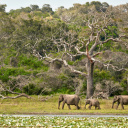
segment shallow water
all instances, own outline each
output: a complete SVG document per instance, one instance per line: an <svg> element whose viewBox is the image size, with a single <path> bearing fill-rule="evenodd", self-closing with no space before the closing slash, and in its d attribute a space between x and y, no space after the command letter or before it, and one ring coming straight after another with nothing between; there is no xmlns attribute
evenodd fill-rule
<svg viewBox="0 0 128 128"><path fill-rule="evenodd" d="M6 114L1 114L0 116L8 116L21 117L26 117L37 116L41 116L54 117L68 117L66 116L71 117L97 117L95 118L100 117L124 117L128 118L128 115L36 115L38 114L34 115L35 114L31 115L20 115Z"/></svg>

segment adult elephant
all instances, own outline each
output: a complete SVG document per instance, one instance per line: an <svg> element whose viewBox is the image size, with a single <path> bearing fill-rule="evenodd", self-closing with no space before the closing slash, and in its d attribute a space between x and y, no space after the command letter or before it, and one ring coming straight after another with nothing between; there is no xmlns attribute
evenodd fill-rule
<svg viewBox="0 0 128 128"><path fill-rule="evenodd" d="M128 105L128 95L116 95L118 96L114 96L113 102L112 105L112 109L114 107L114 103L117 102L117 106L116 109L117 109L120 103L123 110L124 108L123 104L124 105Z"/></svg>
<svg viewBox="0 0 128 128"><path fill-rule="evenodd" d="M59 96L58 105L58 109L60 109L60 104L63 100L62 109L64 109L65 102L67 104L69 109L71 109L70 106L71 105L75 105L77 109L81 109L80 108L78 105L80 99L78 95L72 95L66 94L62 94Z"/></svg>

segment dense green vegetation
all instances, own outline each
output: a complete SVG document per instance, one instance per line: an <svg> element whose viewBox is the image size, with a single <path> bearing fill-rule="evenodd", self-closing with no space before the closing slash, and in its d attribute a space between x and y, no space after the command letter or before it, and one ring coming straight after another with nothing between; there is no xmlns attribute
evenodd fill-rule
<svg viewBox="0 0 128 128"><path fill-rule="evenodd" d="M68 64L75 67L81 71L86 72L85 67L84 69L86 60L85 56L77 56L70 60L68 54L64 56L63 52L65 47L60 45L58 49L58 42L67 42L65 43L76 45L88 38L90 33L88 25L88 20L93 20L93 18L96 14L107 13L111 16L113 21L100 35L100 40L103 41L110 38L118 38L122 31L123 35L127 35L127 31L128 27L126 23L128 17L127 13L128 9L128 4L124 5L120 5L120 14L117 7L111 7L108 3L104 2L92 1L91 3L87 2L83 5L79 4L74 4L72 8L67 9L63 7L59 7L56 11L53 11L49 4L45 4L40 9L38 5L29 5L31 6L15 10L11 10L9 13L5 12L6 5L0 5L0 72L0 79L5 86L15 92L22 92L31 95L62 93L67 93L74 94L77 90L78 86L82 83L82 87L80 87L80 94L86 95L86 89L87 87L86 78L80 75L71 72L68 68L63 66L60 62L56 62L52 66L50 58L67 58ZM102 54L97 57L98 59L107 64L107 63L112 64L120 68L124 68L124 70L120 70L116 71L111 68L106 69L102 64L96 63L94 71L94 83L95 89L99 82L103 86L107 86L106 81L110 82L112 89L112 84L116 85L118 82L118 90L113 91L110 96L117 94L128 94L128 52L127 47L128 43L128 39L123 38L122 41L126 43L119 43L112 41L96 47L95 52L102 52ZM76 51L68 49L69 53L76 54ZM80 50L85 52L85 46ZM101 91L106 92L101 87ZM83 43L86 47L86 42ZM45 59L46 55L49 58Z"/></svg>

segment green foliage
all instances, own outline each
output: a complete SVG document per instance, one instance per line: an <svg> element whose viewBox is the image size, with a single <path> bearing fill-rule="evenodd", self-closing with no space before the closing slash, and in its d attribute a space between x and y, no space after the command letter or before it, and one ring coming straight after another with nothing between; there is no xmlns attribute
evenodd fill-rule
<svg viewBox="0 0 128 128"><path fill-rule="evenodd" d="M32 11L38 11L39 10L39 6L37 5L30 5Z"/></svg>
<svg viewBox="0 0 128 128"><path fill-rule="evenodd" d="M101 9L104 13L106 11L109 6L110 5L106 2L100 3L102 2L97 1L93 1L89 4L91 5L95 5L96 10L99 12L101 12Z"/></svg>
<svg viewBox="0 0 128 128"><path fill-rule="evenodd" d="M43 88L39 88L37 85L33 84L30 83L30 84L23 87L23 92L29 95L39 95L41 93L42 89Z"/></svg>
<svg viewBox="0 0 128 128"><path fill-rule="evenodd" d="M43 71L48 71L48 66L44 65L43 62L38 60L37 58L31 57L28 58L27 56L20 56L19 59L19 65L18 63L19 67L22 66L27 66L28 68L35 69L43 69Z"/></svg>
<svg viewBox="0 0 128 128"><path fill-rule="evenodd" d="M5 10L7 5L5 4L0 4L0 12L5 12Z"/></svg>
<svg viewBox="0 0 128 128"><path fill-rule="evenodd" d="M67 94L65 93L69 94L68 93L70 94L73 93L74 90L73 85L74 84L76 83L74 83L72 78L65 75L66 74L61 74L57 77L60 78L62 80L61 87L56 90L56 92L63 93Z"/></svg>
<svg viewBox="0 0 128 128"><path fill-rule="evenodd" d="M84 95L86 95L87 85L87 81L88 80L84 79L83 84L81 91L81 93L82 91Z"/></svg>
<svg viewBox="0 0 128 128"><path fill-rule="evenodd" d="M44 13L48 13L53 14L54 12L53 13L52 9L49 4L44 4L42 8L42 12Z"/></svg>
<svg viewBox="0 0 128 128"><path fill-rule="evenodd" d="M88 6L91 4L88 2L86 2L85 5Z"/></svg>
<svg viewBox="0 0 128 128"><path fill-rule="evenodd" d="M107 36L112 36L114 38L118 37L117 28L117 26L115 26L111 25L113 26L108 26L108 31L105 32L107 32Z"/></svg>
<svg viewBox="0 0 128 128"><path fill-rule="evenodd" d="M120 84L123 88L123 90L122 94L127 95L128 95L128 78L127 80L128 75L128 71L126 71L123 73L122 74L123 79L121 80Z"/></svg>
<svg viewBox="0 0 128 128"><path fill-rule="evenodd" d="M5 65L5 67L0 69L0 79L4 82L8 82L9 76L26 75L30 74L34 77L33 80L35 83L41 83L43 78L39 78L37 74L40 74L45 71L48 71L48 63L46 66L43 62L32 56L34 50L38 53L43 57L47 54L50 58L57 58L61 57L64 52L64 46L60 44L59 51L58 53L58 48L55 42L63 41L70 45L76 45L80 45L81 41L84 42L81 46L84 46L79 50L86 52L86 40L90 35L90 30L87 26L89 21L93 23L93 18L95 18L95 14L98 12L97 17L101 15L101 9L105 14L105 12L109 6L109 4L105 2L102 3L98 1L94 1L90 2L86 2L84 5L78 4L74 4L74 6L68 9L61 6L55 13L49 4L44 4L40 10L39 5L30 5L30 7L23 7L20 9L12 10L8 13L5 13L5 9L6 5L0 5L0 37L0 65ZM123 20L123 15L126 13L122 9L122 20L118 16L119 12L112 7L108 10L116 10L108 16L112 16L113 21L109 22L109 26L105 28L105 31L100 33L100 40L103 41L112 37L115 38L119 37L120 32L118 31L121 30L126 36L128 30L125 18ZM67 93L71 93L75 90L74 84L77 84L73 81L76 77L76 74L70 72L66 74L62 74L57 78L52 76L53 82L54 78L60 82L57 86L56 81L50 89L51 89L50 93L55 92ZM126 90L127 88L126 77L126 73L124 76L122 72L108 71L96 69L94 72L94 84L101 81L105 79L110 80L112 79L115 83L117 81L121 82L121 86ZM117 44L117 42L110 41L101 45L97 46L94 52L99 51L97 52L108 50L108 49L115 52L124 52L128 53L128 51L123 44L124 43ZM79 63L81 60L83 65L83 60L86 56L78 56L72 61L68 61L68 64L80 69L82 71L86 71L80 67ZM36 84L34 89L34 85L30 85L30 94L37 94L40 89L35 88L40 85ZM91 34L95 36L97 32L102 26L103 21L98 20L97 27L99 24L99 29L94 29L94 33ZM83 91L86 90L87 85L84 79L83 87ZM74 54L78 55L73 47L71 52L70 50L70 54ZM89 42L89 48L90 49L95 42ZM9 66L19 66L17 68L13 68ZM124 42L127 42L127 39L122 38ZM50 78L45 81L47 84L50 80ZM79 76L80 80L84 77ZM32 89L36 92L32 93ZM122 94L126 94L125 90ZM15 64L10 63L13 61ZM26 71L29 69L31 72ZM18 92L20 90L14 90ZM28 87L27 85L25 89ZM71 44L67 43L73 43ZM5 68L9 67L11 68Z"/></svg>
<svg viewBox="0 0 128 128"><path fill-rule="evenodd" d="M68 61L69 66L70 65L73 65L75 63L72 61Z"/></svg>
<svg viewBox="0 0 128 128"><path fill-rule="evenodd" d="M14 16L17 16L18 15L22 12L28 13L37 11L41 11L43 16L45 15L46 18L46 15L49 16L49 14L54 14L54 11L52 9L49 4L44 4L42 8L40 9L38 5L30 5L30 7L24 7L26 8L22 7L20 8L22 9L10 10L10 14ZM1 8L2 11L6 10L3 8L2 10L3 5Z"/></svg>
<svg viewBox="0 0 128 128"><path fill-rule="evenodd" d="M121 81L121 80L123 77L123 71L111 71L112 78L114 81L118 81L116 80L120 81Z"/></svg>
<svg viewBox="0 0 128 128"><path fill-rule="evenodd" d="M1 68L0 71L0 80L3 80L1 81L6 82L10 79L9 76L13 76L24 75L29 75L30 73L30 72L23 70L25 69L19 68Z"/></svg>
<svg viewBox="0 0 128 128"><path fill-rule="evenodd" d="M97 1L93 1L89 4L91 5L95 5L96 10L99 12L101 11L102 7L102 6L101 2Z"/></svg>
<svg viewBox="0 0 128 128"><path fill-rule="evenodd" d="M65 75L63 74L61 74L57 77L63 80L64 81L68 79L69 78Z"/></svg>
<svg viewBox="0 0 128 128"><path fill-rule="evenodd" d="M64 86L66 85L62 85L62 87L58 89L53 93L55 93L68 94L72 94L73 93L70 89L66 89L68 88Z"/></svg>
<svg viewBox="0 0 128 128"><path fill-rule="evenodd" d="M76 60L75 62L76 64L79 60L80 61L85 58L85 55L81 55L83 56L76 56L75 59Z"/></svg>
<svg viewBox="0 0 128 128"><path fill-rule="evenodd" d="M96 69L94 71L94 83L101 82L103 80L107 80L111 79L111 76L109 71L102 70Z"/></svg>
<svg viewBox="0 0 128 128"><path fill-rule="evenodd" d="M34 11L33 14L34 16L39 18L39 20L42 16L45 17L47 16L43 16L45 15L40 11Z"/></svg>
<svg viewBox="0 0 128 128"><path fill-rule="evenodd" d="M121 84L122 87L127 87L128 83L127 84L127 79L123 79L120 84Z"/></svg>
<svg viewBox="0 0 128 128"><path fill-rule="evenodd" d="M104 43L102 48L100 49L105 50L111 49L111 47L113 43L112 41L108 41L107 43Z"/></svg>
<svg viewBox="0 0 128 128"><path fill-rule="evenodd" d="M107 39L110 37L117 38L118 37L118 33L117 30L118 30L117 26L115 26L111 25L113 26L108 26L107 30L106 28L105 30ZM100 35L100 40L104 41L105 39L105 35L103 31Z"/></svg>
<svg viewBox="0 0 128 128"><path fill-rule="evenodd" d="M123 95L128 95L128 91L126 90L125 90L120 94Z"/></svg>

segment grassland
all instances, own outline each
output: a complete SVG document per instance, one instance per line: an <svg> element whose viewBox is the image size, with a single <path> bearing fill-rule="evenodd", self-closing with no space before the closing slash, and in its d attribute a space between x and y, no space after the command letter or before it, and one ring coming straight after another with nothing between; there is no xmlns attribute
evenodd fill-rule
<svg viewBox="0 0 128 128"><path fill-rule="evenodd" d="M70 111L65 103L65 105L64 110L60 109L59 111L58 108L58 98L59 94L57 94L52 96L31 96L31 99L28 99L24 97L19 98L15 99L0 99L0 114L123 114L127 115L128 113L128 105L124 105L125 110L122 110L120 105L119 104L118 110L114 109L111 108L112 104L112 98L109 100L104 100L100 99L99 101L100 101L101 110L95 110L95 109L93 106L91 110L88 109L88 105L86 110L84 107L85 103L85 97L81 98L81 109L77 111L75 106L71 106L71 110ZM41 101L45 99L48 99L45 101ZM62 103L61 104L62 106ZM116 104L115 105L116 107ZM61 109L61 106L60 107Z"/></svg>

